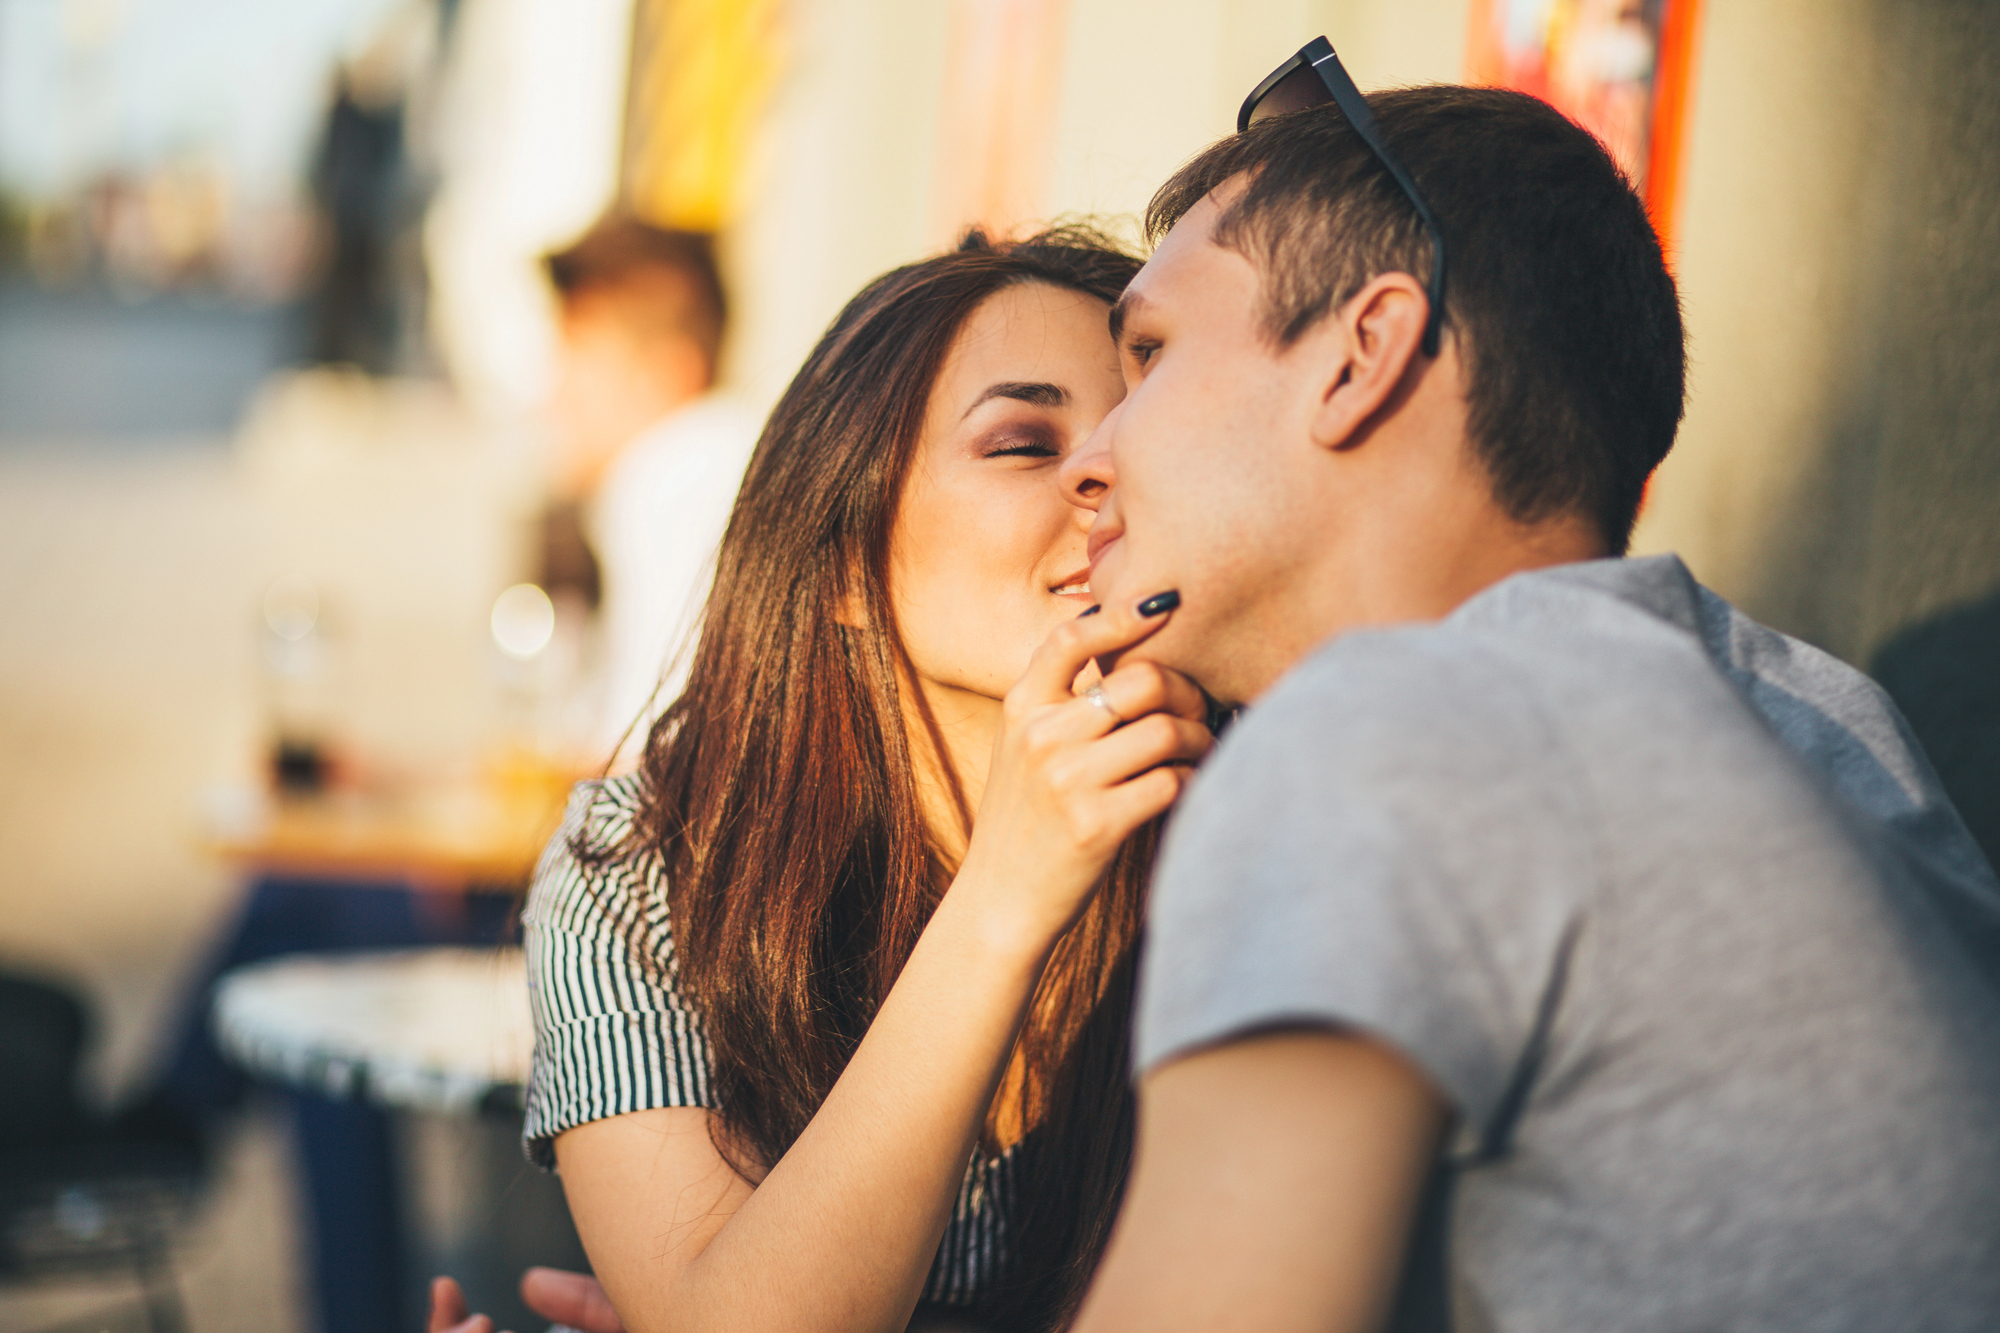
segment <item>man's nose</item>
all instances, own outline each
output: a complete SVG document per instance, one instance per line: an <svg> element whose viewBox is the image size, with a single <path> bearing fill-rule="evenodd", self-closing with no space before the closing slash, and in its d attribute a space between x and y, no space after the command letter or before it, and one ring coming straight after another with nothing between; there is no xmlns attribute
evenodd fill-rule
<svg viewBox="0 0 2000 1333"><path fill-rule="evenodd" d="M1110 435L1119 411L1115 408L1096 428L1082 445L1065 458L1059 470L1058 479L1066 498L1080 509L1096 512L1115 483L1115 472L1110 449Z"/></svg>

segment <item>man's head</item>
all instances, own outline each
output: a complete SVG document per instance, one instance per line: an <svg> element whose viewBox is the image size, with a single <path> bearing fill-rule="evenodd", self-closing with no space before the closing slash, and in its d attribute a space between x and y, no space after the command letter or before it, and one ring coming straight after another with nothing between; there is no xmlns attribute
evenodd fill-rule
<svg viewBox="0 0 2000 1333"><path fill-rule="evenodd" d="M1448 257L1443 348L1435 361L1420 353L1431 249L1412 205L1332 104L1260 122L1188 162L1155 196L1147 222L1160 247L1113 317L1131 392L1070 470L1081 491L1114 478L1094 535L1093 593L1110 600L1179 588L1184 608L1149 648L1229 700L1253 696L1314 644L1348 626L1439 616L1481 587L1522 568L1623 551L1650 471L1670 448L1682 410L1684 358L1677 296L1640 202L1597 141L1539 100L1499 90L1432 86L1370 97L1379 128L1422 189L1441 225Z"/></svg>
<svg viewBox="0 0 2000 1333"><path fill-rule="evenodd" d="M542 263L559 302L558 369L552 407L561 436L568 487L587 491L614 455L644 429L706 390L711 384L725 328L726 305L711 238L703 234L659 228L627 216L613 214L565 249L547 255Z"/></svg>

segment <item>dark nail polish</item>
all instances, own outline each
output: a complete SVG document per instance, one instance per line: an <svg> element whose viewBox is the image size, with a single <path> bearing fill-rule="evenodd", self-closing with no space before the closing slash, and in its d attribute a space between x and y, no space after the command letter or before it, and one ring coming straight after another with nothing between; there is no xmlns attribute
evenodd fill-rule
<svg viewBox="0 0 2000 1333"><path fill-rule="evenodd" d="M1154 617L1176 609L1180 604L1180 595L1177 590L1170 590L1151 597L1139 604L1137 611L1142 617Z"/></svg>
<svg viewBox="0 0 2000 1333"><path fill-rule="evenodd" d="M1098 614L1102 609L1102 605L1094 605L1077 615L1079 619Z"/></svg>

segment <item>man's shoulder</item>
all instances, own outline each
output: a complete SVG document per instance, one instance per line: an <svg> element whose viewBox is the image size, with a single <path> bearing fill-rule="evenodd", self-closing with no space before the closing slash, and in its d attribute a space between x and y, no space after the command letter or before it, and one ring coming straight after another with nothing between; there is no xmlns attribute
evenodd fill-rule
<svg viewBox="0 0 2000 1333"><path fill-rule="evenodd" d="M1349 633L1319 650L1284 678L1231 728L1186 798L1182 823L1302 820L1325 832L1335 823L1402 830L1395 837L1422 840L1478 810L1572 787L1582 776L1563 764L1565 719L1557 712L1561 693L1501 637L1435 625Z"/></svg>
<svg viewBox="0 0 2000 1333"><path fill-rule="evenodd" d="M1517 576L1487 590L1441 621L1347 632L1325 643L1284 677L1233 730L1214 761L1221 778L1208 786L1246 792L1304 783L1377 805L1399 799L1436 808L1425 792L1469 797L1481 782L1529 783L1554 788L1608 778L1646 782L1647 770L1628 773L1628 756L1698 748L1724 735L1741 748L1769 750L1771 738L1746 698L1711 658L1701 639L1699 588L1679 565L1600 562Z"/></svg>
<svg viewBox="0 0 2000 1333"><path fill-rule="evenodd" d="M1588 696L1668 687L1654 677L1699 674L1700 652L1684 635L1638 622L1605 626L1578 617L1532 618L1488 615L1351 631L1324 643L1276 684L1246 715L1238 731L1265 744L1319 747L1328 735L1394 742L1398 750L1428 742L1461 750L1495 740L1517 745L1528 734L1562 728Z"/></svg>
<svg viewBox="0 0 2000 1333"><path fill-rule="evenodd" d="M1861 672L1816 647L1760 624L1696 581L1677 557L1663 556L1586 562L1525 572L1493 584L1440 621L1383 630L1352 632L1330 641L1301 663L1268 698L1280 710L1331 708L1376 710L1449 706L1468 721L1536 705L1562 715L1588 716L1591 704L1673 694L1700 696L1746 722L1754 712L1798 749L1796 715L1805 713L1820 731L1852 734L1913 784L1910 737L1885 694Z"/></svg>
<svg viewBox="0 0 2000 1333"><path fill-rule="evenodd" d="M1240 730L1245 734L1296 735L1307 722L1373 731L1377 724L1420 725L1445 713L1461 724L1479 718L1497 724L1528 706L1535 685L1536 663L1501 635L1441 623L1350 631L1323 645L1286 675L1246 715Z"/></svg>

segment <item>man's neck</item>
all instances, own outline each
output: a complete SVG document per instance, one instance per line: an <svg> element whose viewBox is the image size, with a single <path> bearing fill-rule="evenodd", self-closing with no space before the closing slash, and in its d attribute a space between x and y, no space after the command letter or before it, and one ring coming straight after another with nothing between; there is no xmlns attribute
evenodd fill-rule
<svg viewBox="0 0 2000 1333"><path fill-rule="evenodd" d="M1602 558L1608 553L1593 524L1570 516L1522 525L1495 512L1462 540L1442 545L1408 573L1408 585L1400 591L1402 604L1392 604L1391 621L1441 620L1476 595L1514 575L1559 565Z"/></svg>
<svg viewBox="0 0 2000 1333"><path fill-rule="evenodd" d="M1235 663L1245 701L1254 700L1307 656L1332 639L1353 630L1442 620L1471 598L1511 576L1558 565L1602 558L1609 553L1592 523L1567 517L1521 525L1490 504L1486 509L1454 516L1454 521L1405 530L1397 541L1363 530L1334 545L1312 575L1298 579L1294 595L1268 608L1263 625L1231 633L1248 651ZM1411 542L1409 531L1431 532L1433 541Z"/></svg>
<svg viewBox="0 0 2000 1333"><path fill-rule="evenodd" d="M645 396L637 402L618 429L607 432L604 441L593 449L581 451L562 487L566 492L587 497L598 493L617 461L642 439L701 400L707 390L694 392L662 392Z"/></svg>

